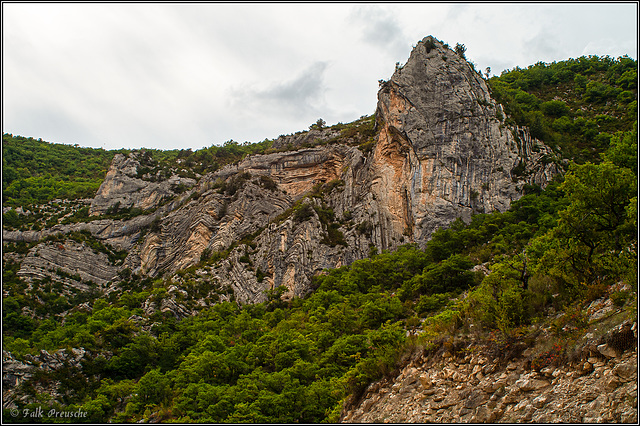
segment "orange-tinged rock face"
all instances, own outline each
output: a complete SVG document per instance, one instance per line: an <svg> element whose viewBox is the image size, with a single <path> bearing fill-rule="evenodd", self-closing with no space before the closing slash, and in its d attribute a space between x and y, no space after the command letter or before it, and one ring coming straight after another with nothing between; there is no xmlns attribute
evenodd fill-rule
<svg viewBox="0 0 640 426"><path fill-rule="evenodd" d="M385 125L378 136L378 142L373 157L374 161L375 177L372 189L380 203L392 218L394 232L402 236L406 229L412 228L412 220L413 214L409 211L412 207L408 205L407 192L407 177L412 170L410 148L406 140Z"/></svg>
<svg viewBox="0 0 640 426"><path fill-rule="evenodd" d="M403 67L399 67L389 81L383 83L378 96L377 121L380 127L374 158L373 188L396 232L400 229L409 234L412 241L425 242L433 231L459 217L467 220L475 213L507 210L512 200L519 198L524 183L544 184L557 170L539 164L539 160L549 149L520 128L513 132L505 129L497 117L501 108L491 97L483 78L462 58L440 43L430 40L428 50L424 39L413 50L409 60ZM529 176L514 177L510 171L523 159L527 165Z"/></svg>
<svg viewBox="0 0 640 426"><path fill-rule="evenodd" d="M276 154L252 156L238 165L239 169L252 174L267 174L292 198L297 199L312 190L315 185L325 183L340 178L342 171L349 163L348 157L349 151L344 149L334 149L328 147L324 148L315 148Z"/></svg>

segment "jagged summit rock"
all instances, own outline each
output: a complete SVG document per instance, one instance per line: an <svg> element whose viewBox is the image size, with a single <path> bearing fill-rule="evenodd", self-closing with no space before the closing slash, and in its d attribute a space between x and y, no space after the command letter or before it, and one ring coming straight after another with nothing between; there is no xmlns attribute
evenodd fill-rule
<svg viewBox="0 0 640 426"><path fill-rule="evenodd" d="M118 208L135 208L146 210L157 207L172 198L176 196L175 188L180 186L191 187L197 182L193 179L181 177L174 175L166 179L159 179L149 173L145 174L141 163L145 158L146 151L135 151L126 156L119 154L114 155L110 169L91 203L90 210L90 215L99 215Z"/></svg>
<svg viewBox="0 0 640 426"><path fill-rule="evenodd" d="M386 208L397 227L407 229L415 241L423 243L433 231L459 217L469 221L472 214L507 210L511 201L520 197L524 183L533 183L543 186L558 171L554 164L544 164L543 158L552 152L543 144L531 138L526 129L512 129L504 125L502 108L492 98L484 80L465 59L429 35L420 41L413 50L407 63L397 69L389 81L381 83L376 116L380 131L374 157L378 172L372 179L378 183L373 189L380 195L387 194Z"/></svg>

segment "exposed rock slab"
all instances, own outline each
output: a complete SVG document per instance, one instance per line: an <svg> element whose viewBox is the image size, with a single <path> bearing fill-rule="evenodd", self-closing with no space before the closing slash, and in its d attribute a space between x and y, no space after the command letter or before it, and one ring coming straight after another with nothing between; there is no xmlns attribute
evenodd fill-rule
<svg viewBox="0 0 640 426"><path fill-rule="evenodd" d="M144 210L155 208L176 195L173 189L180 185L191 187L197 182L193 179L180 177L175 175L166 180L154 181L144 180L138 177L138 170L141 166L138 152L133 152L127 157L121 154L116 154L113 159L111 167L92 201L90 208L90 215L97 215L102 214L115 207L122 208L138 208Z"/></svg>
<svg viewBox="0 0 640 426"><path fill-rule="evenodd" d="M119 267L112 264L105 253L96 252L84 243L79 243L75 241L68 240L63 242L45 242L37 245L30 250L23 260L17 275L28 281L48 277L55 281L62 282L81 291L88 291L91 283L103 286L116 277Z"/></svg>

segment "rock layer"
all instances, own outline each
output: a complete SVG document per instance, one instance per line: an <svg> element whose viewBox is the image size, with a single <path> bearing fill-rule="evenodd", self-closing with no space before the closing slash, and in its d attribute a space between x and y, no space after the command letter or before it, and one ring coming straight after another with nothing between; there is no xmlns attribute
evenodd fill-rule
<svg viewBox="0 0 640 426"><path fill-rule="evenodd" d="M17 275L22 278L31 281L48 277L62 282L68 286L84 291L88 291L93 284L103 287L115 277L119 268L111 263L105 253L96 252L84 243L69 240L62 242L47 242L36 245L23 260Z"/></svg>

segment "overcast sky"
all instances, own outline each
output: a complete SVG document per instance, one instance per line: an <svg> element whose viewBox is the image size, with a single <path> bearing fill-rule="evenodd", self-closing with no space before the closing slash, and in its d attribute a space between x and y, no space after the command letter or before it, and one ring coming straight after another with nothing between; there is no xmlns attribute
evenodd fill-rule
<svg viewBox="0 0 640 426"><path fill-rule="evenodd" d="M198 149L230 140L256 142L307 129L321 117L330 125L340 122L346 123L376 111L378 80L391 78L396 62L405 63L414 44L429 34L453 46L460 42L467 47L466 57L482 70L489 66L495 75L504 70L589 55L617 57L627 55L637 60L637 3L467 3L371 3L252 4L86 3L2 3L3 66L3 132L56 142L109 149L129 148Z"/></svg>

